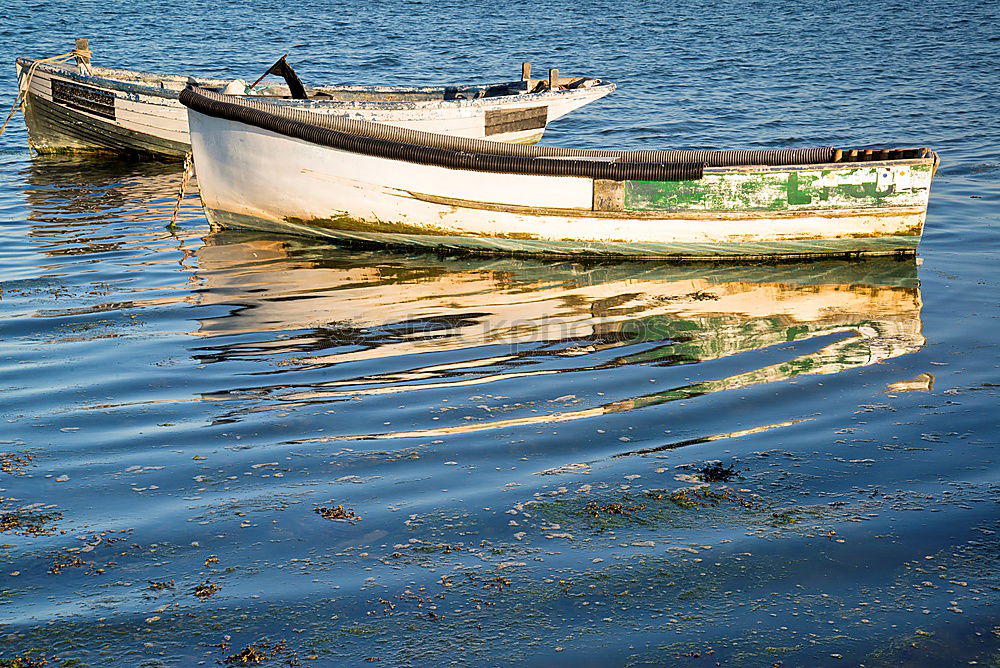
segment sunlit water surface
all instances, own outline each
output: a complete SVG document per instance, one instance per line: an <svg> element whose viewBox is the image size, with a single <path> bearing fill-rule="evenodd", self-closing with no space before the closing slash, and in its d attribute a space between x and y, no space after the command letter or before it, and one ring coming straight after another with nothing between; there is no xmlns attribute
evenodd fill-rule
<svg viewBox="0 0 1000 668"><path fill-rule="evenodd" d="M62 54L75 36L89 36L99 65L251 79L285 50L307 82L419 84L516 77L521 60L615 80L618 92L549 127L546 143L596 148L931 146L941 153L919 260L755 266L561 263L351 250L302 239L209 230L192 190L175 229L166 228L180 182L178 165L30 156L20 118L0 141L0 653L75 660L81 665L214 665L252 646L276 665L530 664L535 665L993 665L1000 651L997 367L1000 189L997 9L995 3L830 3L821 9L777 0L705 4L384 2L126 3L0 0L0 103L13 100L13 57Z"/></svg>

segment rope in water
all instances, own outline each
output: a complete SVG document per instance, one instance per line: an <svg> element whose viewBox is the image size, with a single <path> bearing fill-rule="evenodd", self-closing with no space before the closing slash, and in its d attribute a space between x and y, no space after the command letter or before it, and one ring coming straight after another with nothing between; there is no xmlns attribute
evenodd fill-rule
<svg viewBox="0 0 1000 668"><path fill-rule="evenodd" d="M6 128L18 109L24 110L30 84L38 65L49 63L61 63L77 57L88 63L92 53L89 49L75 49L71 52L34 61L29 67L24 77L19 79L19 90L14 102L3 124L0 128L0 136L2 136Z"/></svg>
<svg viewBox="0 0 1000 668"><path fill-rule="evenodd" d="M174 229L182 201L184 198L188 182L193 174L193 155L190 151L185 154L183 173L180 187L174 207L170 222L168 228Z"/></svg>

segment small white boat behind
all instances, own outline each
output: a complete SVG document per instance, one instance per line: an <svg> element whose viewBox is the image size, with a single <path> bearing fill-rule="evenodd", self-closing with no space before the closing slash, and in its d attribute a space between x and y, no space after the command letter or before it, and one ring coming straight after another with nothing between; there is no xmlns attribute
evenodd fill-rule
<svg viewBox="0 0 1000 668"><path fill-rule="evenodd" d="M189 82L220 93L235 82L156 74L92 66L84 43L76 64L41 62L26 58L17 58L19 87L25 91L25 118L31 146L41 152L99 151L181 158L190 150L186 112L177 97ZM615 84L590 77L560 77L557 70L550 70L547 79L531 79L530 64L524 63L520 81L429 87L375 86L322 86L306 89L306 99L292 99L288 84L252 88L248 97L266 99L281 106L388 123L431 132L520 143L539 142L548 123L615 90ZM246 93L242 84L235 87Z"/></svg>
<svg viewBox="0 0 1000 668"><path fill-rule="evenodd" d="M914 254L921 235L937 155L928 149L842 150L833 148L731 151L587 151L456 138L325 115L189 88L179 98L189 109L192 144L202 199L211 223L328 238L352 242L481 252L700 259Z"/></svg>

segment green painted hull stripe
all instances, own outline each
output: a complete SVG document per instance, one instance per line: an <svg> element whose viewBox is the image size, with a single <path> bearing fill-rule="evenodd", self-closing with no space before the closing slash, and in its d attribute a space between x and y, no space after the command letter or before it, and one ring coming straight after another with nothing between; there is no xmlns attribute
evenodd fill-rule
<svg viewBox="0 0 1000 668"><path fill-rule="evenodd" d="M875 207L882 208L922 206L926 204L932 175L926 165L905 164L896 166L854 166L783 171L706 173L703 179L666 182L631 180L624 182L624 209L630 211L770 211L863 208Z"/></svg>

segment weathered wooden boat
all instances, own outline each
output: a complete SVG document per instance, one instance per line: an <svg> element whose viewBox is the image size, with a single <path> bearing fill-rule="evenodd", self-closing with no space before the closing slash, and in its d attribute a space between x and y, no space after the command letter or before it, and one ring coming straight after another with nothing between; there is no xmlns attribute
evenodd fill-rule
<svg viewBox="0 0 1000 668"><path fill-rule="evenodd" d="M40 62L25 58L17 59L19 86L25 93L25 119L31 145L40 152L77 151L121 152L181 158L189 151L187 115L177 98L189 81L208 89L223 90L232 82L95 67L89 63L89 50L75 64ZM264 97L276 105L307 109L320 114L336 114L458 136L487 138L508 142L532 143L540 140L548 123L615 90L615 84L588 77L560 77L557 70L551 70L547 79L531 79L530 64L523 64L521 81L440 87L322 86L306 90L306 99L292 99L289 85L273 85L251 93L251 97Z"/></svg>
<svg viewBox="0 0 1000 668"><path fill-rule="evenodd" d="M937 155L928 149L864 150L819 149L728 151L591 151L515 145L444 136L279 107L262 101L234 98L189 88L179 98L188 107L193 149L203 201L212 224L317 236L346 241L490 252L676 258L914 254L921 235Z"/></svg>

